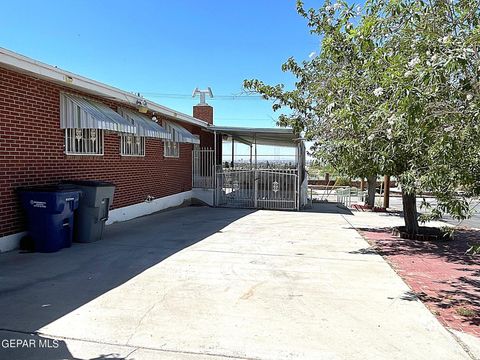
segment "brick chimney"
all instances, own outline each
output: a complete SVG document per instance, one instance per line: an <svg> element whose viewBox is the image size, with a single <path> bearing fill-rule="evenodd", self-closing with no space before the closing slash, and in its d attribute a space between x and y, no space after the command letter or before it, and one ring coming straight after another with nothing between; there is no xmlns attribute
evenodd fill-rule
<svg viewBox="0 0 480 360"><path fill-rule="evenodd" d="M212 98L213 94L211 88L209 87L205 90L201 90L197 87L193 92L192 96L200 95L200 102L193 107L193 117L203 120L210 124L213 124L213 107L212 107L206 103L205 99L207 95Z"/></svg>
<svg viewBox="0 0 480 360"><path fill-rule="evenodd" d="M209 124L213 124L213 107L207 104L198 104L193 107L193 117L203 120L209 123Z"/></svg>

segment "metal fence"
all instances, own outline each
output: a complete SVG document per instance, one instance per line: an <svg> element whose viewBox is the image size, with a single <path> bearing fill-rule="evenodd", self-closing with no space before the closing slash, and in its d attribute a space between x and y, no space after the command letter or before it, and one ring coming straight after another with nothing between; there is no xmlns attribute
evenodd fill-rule
<svg viewBox="0 0 480 360"><path fill-rule="evenodd" d="M218 191L217 202L216 206L251 208L255 207L254 196L255 173L251 170L235 169L221 169L217 174L217 185Z"/></svg>
<svg viewBox="0 0 480 360"><path fill-rule="evenodd" d="M340 203L348 207L356 203L363 203L367 195L367 191L363 191L355 187L341 186L315 185L309 185L309 197L312 201L329 202L335 202Z"/></svg>
<svg viewBox="0 0 480 360"><path fill-rule="evenodd" d="M252 169L250 163L248 167L222 168L221 164L215 171L215 150L205 149L194 149L192 153L192 188L215 189L215 206L247 208L298 210L300 206L298 170L294 169Z"/></svg>
<svg viewBox="0 0 480 360"><path fill-rule="evenodd" d="M298 175L297 170L289 169L270 169L266 170L254 169L250 170L240 169L222 169L222 171L217 173L217 206L270 209L299 210L299 192Z"/></svg>
<svg viewBox="0 0 480 360"><path fill-rule="evenodd" d="M215 154L214 150L205 148L201 148L199 149L194 149L192 153L192 187L197 188L202 188L213 189L215 186L214 179L215 173L214 162L215 158Z"/></svg>

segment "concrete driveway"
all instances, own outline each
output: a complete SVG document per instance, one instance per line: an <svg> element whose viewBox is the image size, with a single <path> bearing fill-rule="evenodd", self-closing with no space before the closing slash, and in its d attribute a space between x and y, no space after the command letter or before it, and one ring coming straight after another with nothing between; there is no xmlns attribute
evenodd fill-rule
<svg viewBox="0 0 480 360"><path fill-rule="evenodd" d="M341 215L336 207L320 208L310 212L286 212L188 207L108 226L104 241L90 244L78 244L54 254L22 254L15 252L0 255L0 339L12 339L18 347L2 341L0 358L13 359L295 359L472 359L453 337L411 293L409 289L381 257L368 251L368 245L352 227L354 216L345 211ZM20 339L31 341L20 344Z"/></svg>

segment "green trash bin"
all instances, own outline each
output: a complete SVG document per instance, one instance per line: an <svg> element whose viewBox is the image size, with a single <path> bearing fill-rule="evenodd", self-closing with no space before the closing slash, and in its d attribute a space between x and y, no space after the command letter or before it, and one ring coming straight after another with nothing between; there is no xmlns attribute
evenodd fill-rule
<svg viewBox="0 0 480 360"><path fill-rule="evenodd" d="M67 186L73 186L82 191L78 208L75 214L74 231L74 241L79 242L94 242L102 239L106 221L108 220L109 207L112 203L115 189L115 185L109 182L97 181L78 181L65 181L61 183Z"/></svg>

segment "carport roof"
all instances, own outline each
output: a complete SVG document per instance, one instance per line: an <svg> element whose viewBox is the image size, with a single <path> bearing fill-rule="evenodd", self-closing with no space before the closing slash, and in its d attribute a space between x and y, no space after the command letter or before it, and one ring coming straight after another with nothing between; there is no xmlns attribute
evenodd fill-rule
<svg viewBox="0 0 480 360"><path fill-rule="evenodd" d="M254 144L261 145L270 145L290 147L295 147L301 139L298 135L294 133L293 129L287 128L259 128L212 126L209 130L230 136L237 141L250 145Z"/></svg>

